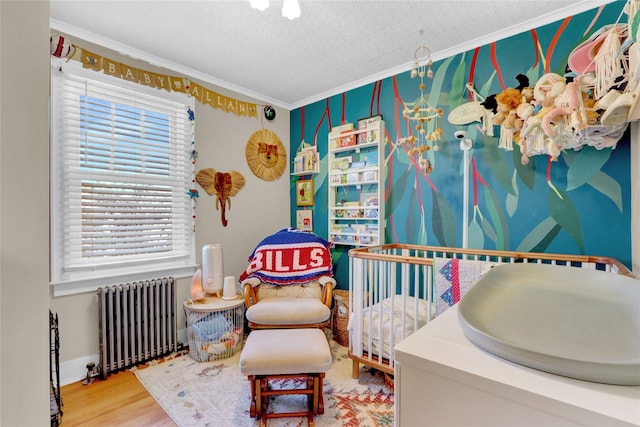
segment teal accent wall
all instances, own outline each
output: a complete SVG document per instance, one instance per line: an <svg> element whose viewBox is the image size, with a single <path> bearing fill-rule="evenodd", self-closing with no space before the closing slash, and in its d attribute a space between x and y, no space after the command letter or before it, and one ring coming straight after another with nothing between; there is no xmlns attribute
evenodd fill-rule
<svg viewBox="0 0 640 427"><path fill-rule="evenodd" d="M610 256L631 267L631 226L630 139L628 130L614 149L607 148L600 150L590 147L563 152L555 162L542 155L532 157L526 166L521 165L519 148L507 151L498 148L499 127L495 126L495 137L482 135L480 122L462 126L450 125L446 119L450 110L469 100L464 84L473 80L475 89L484 97L518 85L517 74L528 75L531 87L546 72L565 75L568 56L573 49L603 25L627 21L621 12L625 2L615 2L433 63L434 79L425 79L427 94L432 105L443 109L443 117L437 121L443 132L438 151L426 152L434 170L426 176L398 140L413 133L402 116L403 105L419 97L418 79L412 79L408 71L302 107L291 112L291 157L295 155L302 141L317 145L321 160L321 173L314 175L315 199L313 218L315 233L327 239L327 139L330 128L345 121L355 123L362 118L380 114L385 122L387 139L384 156L387 162L385 242L458 247L463 246L463 154L453 133L463 129L474 142L471 156L475 171L471 170L469 200L469 247L489 249ZM348 288L348 246L335 246L334 251L335 274L341 288ZM291 177L291 222L295 227L295 182L299 177Z"/></svg>

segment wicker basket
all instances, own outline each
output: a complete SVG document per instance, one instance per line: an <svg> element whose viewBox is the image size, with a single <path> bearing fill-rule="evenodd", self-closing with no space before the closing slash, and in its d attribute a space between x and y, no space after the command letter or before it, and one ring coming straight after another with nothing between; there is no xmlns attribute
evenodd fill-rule
<svg viewBox="0 0 640 427"><path fill-rule="evenodd" d="M206 362L229 357L235 354L241 347L243 342L244 312L244 305L240 299L226 301L220 298L210 297L201 302L194 302L188 299L183 303L188 326L187 331L190 355L196 362Z"/></svg>
<svg viewBox="0 0 640 427"><path fill-rule="evenodd" d="M333 295L334 303L332 311L332 330L335 341L342 346L348 346L349 342L349 333L347 328L349 317L349 291L337 289L333 291Z"/></svg>

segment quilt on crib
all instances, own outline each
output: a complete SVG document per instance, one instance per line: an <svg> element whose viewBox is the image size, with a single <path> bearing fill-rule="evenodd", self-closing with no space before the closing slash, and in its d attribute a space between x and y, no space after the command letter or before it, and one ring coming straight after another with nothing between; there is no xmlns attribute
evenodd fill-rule
<svg viewBox="0 0 640 427"><path fill-rule="evenodd" d="M471 260L464 260L453 258L440 258L436 257L434 260L434 276L436 307L436 312L438 316L449 308L459 302L462 297L489 269L498 264L494 262Z"/></svg>

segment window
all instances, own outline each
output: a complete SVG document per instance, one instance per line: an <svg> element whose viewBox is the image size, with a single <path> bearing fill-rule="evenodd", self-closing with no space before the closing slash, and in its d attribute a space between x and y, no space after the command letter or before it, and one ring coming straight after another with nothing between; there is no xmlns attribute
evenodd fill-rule
<svg viewBox="0 0 640 427"><path fill-rule="evenodd" d="M79 64L68 63L61 70L58 65L52 67L51 189L51 280L56 295L92 290L100 286L167 275L184 276L192 274L195 263L195 239L192 201L190 195L193 177L192 146L193 136L189 110L193 108L193 102L188 96L150 88L82 68Z"/></svg>

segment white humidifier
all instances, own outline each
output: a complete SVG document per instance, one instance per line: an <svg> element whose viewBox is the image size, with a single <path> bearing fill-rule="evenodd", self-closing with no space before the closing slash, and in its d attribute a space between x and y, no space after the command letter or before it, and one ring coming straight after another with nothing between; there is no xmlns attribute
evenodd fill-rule
<svg viewBox="0 0 640 427"><path fill-rule="evenodd" d="M220 296L223 290L224 282L223 261L222 248L220 244L209 244L202 247L202 284L204 292L211 294L216 294Z"/></svg>

